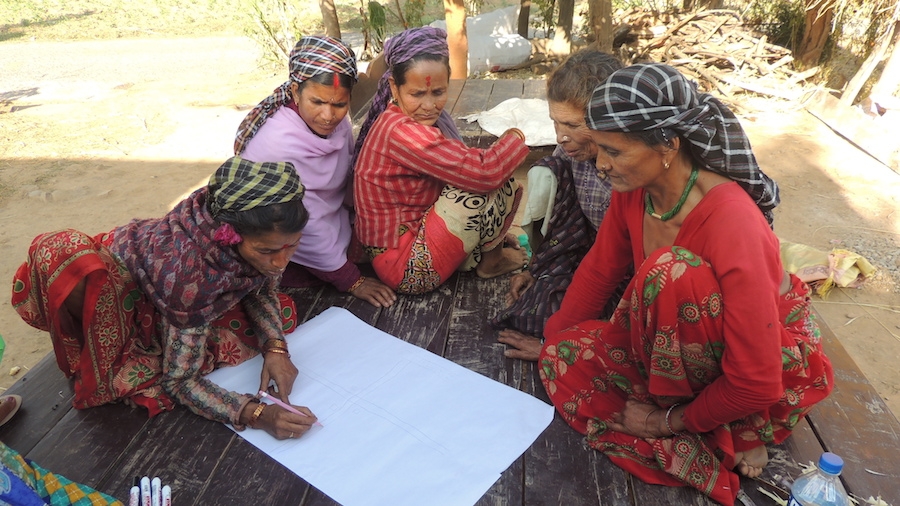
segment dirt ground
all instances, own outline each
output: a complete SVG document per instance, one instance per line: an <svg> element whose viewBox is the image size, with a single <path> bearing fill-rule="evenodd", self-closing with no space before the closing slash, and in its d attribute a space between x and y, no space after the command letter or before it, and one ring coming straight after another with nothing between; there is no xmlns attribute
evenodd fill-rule
<svg viewBox="0 0 900 506"><path fill-rule="evenodd" d="M231 154L233 134L248 106L257 103L285 78L259 69L257 48L247 38L222 38L0 43L0 280L9 280L24 258L31 239L40 232L71 227L90 233L103 232L132 218L160 216L183 195L203 184L210 173ZM874 261L880 272L861 289L836 289L825 301L816 297L815 306L895 414L900 409L900 267L900 176L837 135L798 105L756 100L741 115L763 169L781 184L782 203L776 212L776 232L783 239L824 250L846 247ZM47 335L24 324L12 309L7 296L0 298L0 330L7 344L0 371L0 389L10 386L18 377L7 373L14 367L30 368L52 349Z"/></svg>

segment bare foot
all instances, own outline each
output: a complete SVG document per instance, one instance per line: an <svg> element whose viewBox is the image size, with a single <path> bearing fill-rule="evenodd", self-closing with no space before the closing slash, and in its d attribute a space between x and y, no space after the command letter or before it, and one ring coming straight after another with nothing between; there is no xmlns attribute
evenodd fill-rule
<svg viewBox="0 0 900 506"><path fill-rule="evenodd" d="M735 457L736 464L735 470L744 476L751 478L755 478L761 475L763 470L768 462L767 448L763 445L744 452L736 452Z"/></svg>
<svg viewBox="0 0 900 506"><path fill-rule="evenodd" d="M529 361L537 361L542 347L542 343L540 339L511 329L505 329L500 331L498 341L510 346L515 349L509 349L504 352L504 355L509 358L519 359Z"/></svg>
<svg viewBox="0 0 900 506"><path fill-rule="evenodd" d="M476 268L476 272L479 277L486 279L492 278L515 271L524 267L528 261L528 257L527 252L523 249L519 249L499 246L493 250L484 253L481 261Z"/></svg>

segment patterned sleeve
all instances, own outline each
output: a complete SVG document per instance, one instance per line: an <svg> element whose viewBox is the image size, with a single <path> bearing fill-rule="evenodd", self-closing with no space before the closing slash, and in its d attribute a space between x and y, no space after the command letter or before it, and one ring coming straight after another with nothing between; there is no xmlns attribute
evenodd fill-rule
<svg viewBox="0 0 900 506"><path fill-rule="evenodd" d="M242 299L242 304L252 328L259 338L260 350L268 339L284 339L284 334L281 325L280 305L274 283L268 283L258 290L250 293Z"/></svg>
<svg viewBox="0 0 900 506"><path fill-rule="evenodd" d="M211 328L207 326L179 329L171 325L166 325L163 338L164 351L161 387L170 395L193 412L210 420L239 425L239 417L243 408L253 397L248 394L241 394L223 389L203 376L203 368L207 346L207 341L211 335Z"/></svg>

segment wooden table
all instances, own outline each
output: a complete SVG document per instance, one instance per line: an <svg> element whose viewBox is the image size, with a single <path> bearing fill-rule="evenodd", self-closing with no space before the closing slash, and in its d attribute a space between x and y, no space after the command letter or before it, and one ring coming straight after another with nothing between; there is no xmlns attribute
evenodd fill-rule
<svg viewBox="0 0 900 506"><path fill-rule="evenodd" d="M114 404L81 411L72 408L73 388L56 367L52 352L7 391L24 397L22 410L0 430L1 441L45 468L124 500L135 476L156 475L172 486L175 505L333 505L328 497L253 447L225 426L206 420L180 408L148 420L145 410ZM506 279L484 280L472 274L458 274L433 294L401 297L393 307L381 310L327 287L293 292L303 322L332 306L343 307L375 327L493 379L548 401L534 364L506 359L488 320L501 308L508 285ZM900 425L821 319L826 352L835 366L836 386L834 394L818 405L785 443L769 449L771 460L764 476L768 481L786 488L775 476L794 477L800 473L799 463L814 462L825 449L840 454L847 463L842 477L849 491L864 497L881 495L888 503L900 506ZM557 416L548 428L477 503L481 505L702 505L713 504L694 489L647 485L612 464L608 458L586 446L581 435L572 430ZM505 98L541 92L543 82L455 81L451 97L454 117L494 106ZM742 488L756 506L774 503L757 489L775 490L770 486L744 478ZM461 125L466 137L480 145L491 140L475 126Z"/></svg>

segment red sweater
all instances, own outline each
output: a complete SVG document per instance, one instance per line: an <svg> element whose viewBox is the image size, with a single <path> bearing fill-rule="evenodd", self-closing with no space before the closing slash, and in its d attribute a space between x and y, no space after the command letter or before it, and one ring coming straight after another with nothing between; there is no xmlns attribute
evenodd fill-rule
<svg viewBox="0 0 900 506"><path fill-rule="evenodd" d="M398 231L401 223L415 232L423 215L438 199L444 186L449 184L474 193L485 194L497 189L505 183L528 154L528 147L515 135L505 135L487 149L469 148L461 141L446 138L437 127L420 125L394 105L390 105L374 123L361 149L355 169L354 192L355 208L357 213L356 232L362 244L369 246L393 248L398 247Z"/></svg>
<svg viewBox="0 0 900 506"><path fill-rule="evenodd" d="M723 294L725 347L721 363L723 374L701 392L685 411L684 422L691 432L704 432L772 405L783 394L781 353L782 333L786 332L779 319L778 301L783 272L778 241L762 214L746 193L735 182L715 186L687 216L674 242L698 255L711 264ZM550 336L578 323L596 318L630 264L640 265L647 256L643 249L644 190L638 190L626 193L614 192L608 213L602 223L596 242L577 270L559 311L550 318L545 329L545 335Z"/></svg>

